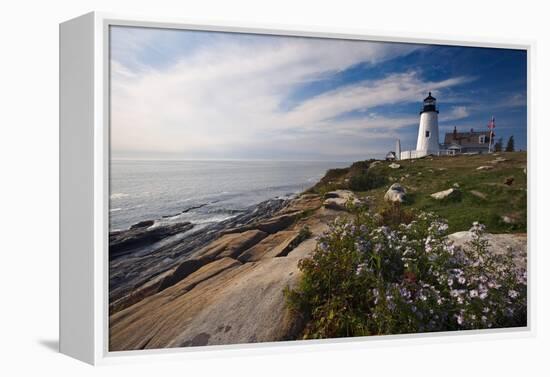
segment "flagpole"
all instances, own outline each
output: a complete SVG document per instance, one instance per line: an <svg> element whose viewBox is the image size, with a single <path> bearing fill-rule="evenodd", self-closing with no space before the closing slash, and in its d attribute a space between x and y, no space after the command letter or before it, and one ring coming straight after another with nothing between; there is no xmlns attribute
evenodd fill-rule
<svg viewBox="0 0 550 377"><path fill-rule="evenodd" d="M489 123L490 135L488 150L488 153L491 153L492 138L494 126L495 121L494 120L494 115Z"/></svg>

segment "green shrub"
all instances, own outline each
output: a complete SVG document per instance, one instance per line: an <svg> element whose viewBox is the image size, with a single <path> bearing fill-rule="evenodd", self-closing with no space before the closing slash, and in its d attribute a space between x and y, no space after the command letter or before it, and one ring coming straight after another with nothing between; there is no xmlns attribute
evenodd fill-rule
<svg viewBox="0 0 550 377"><path fill-rule="evenodd" d="M386 184L386 177L380 172L376 172L372 170L365 170L357 174L350 177L349 182L349 188L354 191L366 191L380 187Z"/></svg>
<svg viewBox="0 0 550 377"><path fill-rule="evenodd" d="M305 226L301 228L296 238L292 241L290 245L292 249L293 249L298 246L298 245L312 236L312 233L310 229L306 224Z"/></svg>
<svg viewBox="0 0 550 377"><path fill-rule="evenodd" d="M384 207L376 214L379 215L375 218L379 226L385 225L394 228L398 227L402 224L407 224L411 223L414 219L414 211L411 209L406 209L402 207L401 203L396 202L394 203L386 203Z"/></svg>
<svg viewBox="0 0 550 377"><path fill-rule="evenodd" d="M446 236L447 224L431 214L421 213L408 224L401 224L393 228L378 225L373 217L364 212L359 212L353 221L339 219L332 224L329 231L319 238L317 247L311 257L300 261L299 266L302 276L297 289L285 291L289 308L306 322L302 337L307 338L325 338L382 334L395 334L499 327L526 326L526 274L515 266L511 255L489 253L483 225L475 223L471 229L472 241L464 248L456 248Z"/></svg>

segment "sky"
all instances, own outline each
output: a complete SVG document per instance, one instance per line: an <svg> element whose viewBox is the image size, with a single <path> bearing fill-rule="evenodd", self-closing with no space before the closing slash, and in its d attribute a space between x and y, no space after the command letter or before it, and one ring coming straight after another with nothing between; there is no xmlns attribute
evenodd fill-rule
<svg viewBox="0 0 550 377"><path fill-rule="evenodd" d="M527 149L527 59L525 51L518 50L344 40L115 26L111 28L110 74L111 86L111 155L113 159L274 160L351 161L382 157L395 147L396 138L401 139L402 150L415 149L421 103L429 91L436 97L439 107L440 140L456 126L458 131L485 130L491 117L496 119L496 139L502 137L505 143L512 134L517 149Z"/></svg>

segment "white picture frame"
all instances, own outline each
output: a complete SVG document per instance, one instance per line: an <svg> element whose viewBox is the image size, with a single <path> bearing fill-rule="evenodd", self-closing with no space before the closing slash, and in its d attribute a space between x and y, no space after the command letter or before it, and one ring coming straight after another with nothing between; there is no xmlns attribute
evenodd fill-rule
<svg viewBox="0 0 550 377"><path fill-rule="evenodd" d="M91 364L104 364L140 360L219 356L292 352L297 347L314 350L330 347L334 349L347 349L359 347L378 347L397 344L469 341L485 338L502 339L513 337L531 337L535 335L535 326L533 292L535 252L532 248L532 233L528 238L528 324L527 328L464 331L456 333L441 333L284 342L188 348L108 352L108 216L109 194L108 189L109 167L109 90L108 69L109 27L117 25L266 34L377 41L520 49L527 51L528 73L528 176L531 172L534 143L530 142L533 136L531 97L534 42L530 41L499 40L479 38L464 40L457 37L435 38L418 34L388 34L358 30L330 30L307 27L293 28L265 25L243 25L235 23L202 24L179 20L128 16L93 12L60 24L60 352ZM528 221L532 223L535 214L528 195Z"/></svg>

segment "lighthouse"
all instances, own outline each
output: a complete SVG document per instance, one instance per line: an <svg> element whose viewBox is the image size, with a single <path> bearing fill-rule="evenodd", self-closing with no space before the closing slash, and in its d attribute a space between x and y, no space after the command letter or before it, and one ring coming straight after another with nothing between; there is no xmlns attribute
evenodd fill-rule
<svg viewBox="0 0 550 377"><path fill-rule="evenodd" d="M440 150L439 141L438 118L438 114L439 112L436 105L436 100L429 91L429 95L424 99L422 108L420 112L420 118L417 142L416 151L418 155L438 154Z"/></svg>

